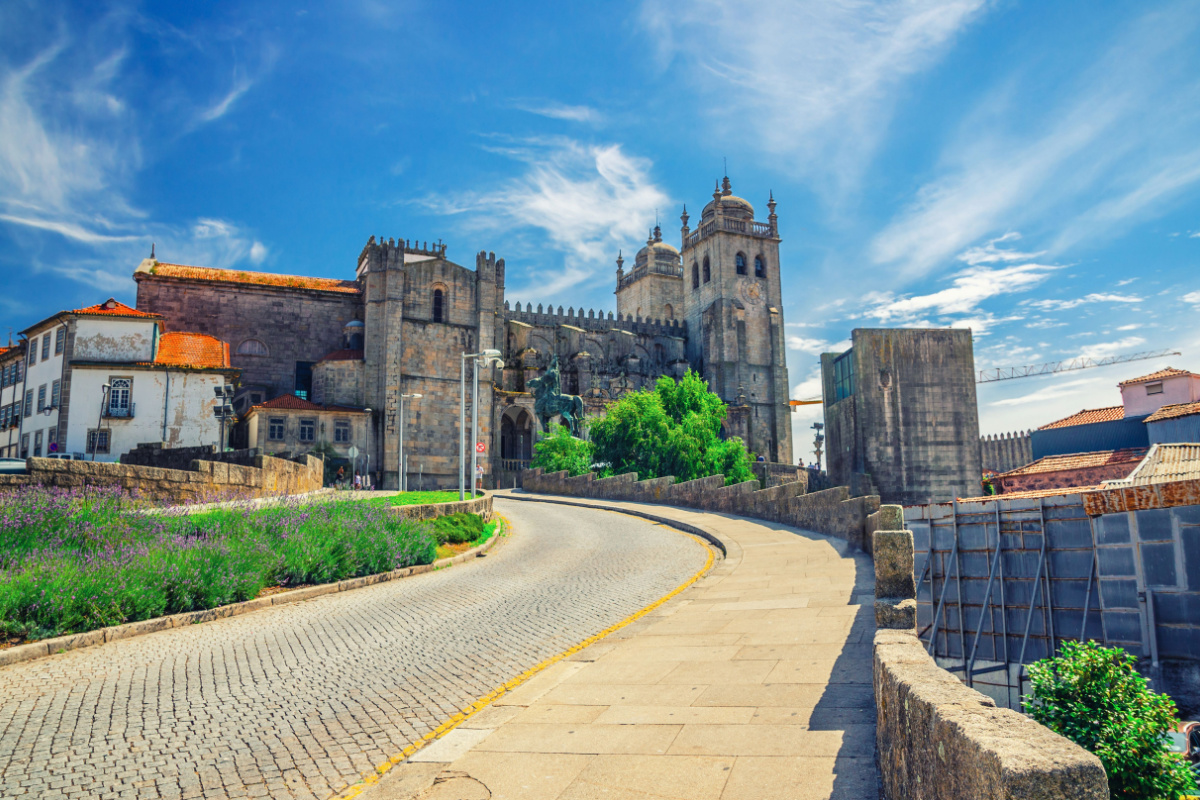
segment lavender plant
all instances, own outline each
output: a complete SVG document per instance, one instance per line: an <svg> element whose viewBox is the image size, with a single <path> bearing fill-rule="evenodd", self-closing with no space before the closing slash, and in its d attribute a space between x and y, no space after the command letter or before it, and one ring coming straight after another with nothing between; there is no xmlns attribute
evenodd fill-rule
<svg viewBox="0 0 1200 800"><path fill-rule="evenodd" d="M38 639L175 613L206 609L255 597L266 587L329 582L434 561L437 541L427 525L393 518L382 504L366 502L286 503L258 508L244 502L192 515L159 508L116 489L25 487L0 494L0 636Z"/></svg>

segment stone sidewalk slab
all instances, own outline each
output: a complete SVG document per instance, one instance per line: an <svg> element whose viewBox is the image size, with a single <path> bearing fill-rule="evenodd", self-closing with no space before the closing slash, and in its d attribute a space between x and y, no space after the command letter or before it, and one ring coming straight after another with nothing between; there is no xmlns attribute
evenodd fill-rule
<svg viewBox="0 0 1200 800"><path fill-rule="evenodd" d="M878 800L878 779L874 760L875 715L872 679L873 603L873 568L869 559L839 540L757 520L657 506L570 499L571 503L630 509L700 527L723 543L727 555L707 576L654 612L539 674L465 723L475 744L422 784L413 771L429 764L402 763L361 795L366 800L466 800L475 797L557 800L658 798Z"/></svg>

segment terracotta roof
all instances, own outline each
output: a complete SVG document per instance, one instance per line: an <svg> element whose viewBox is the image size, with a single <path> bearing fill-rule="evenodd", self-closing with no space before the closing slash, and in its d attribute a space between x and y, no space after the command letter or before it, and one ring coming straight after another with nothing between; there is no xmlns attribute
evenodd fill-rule
<svg viewBox="0 0 1200 800"><path fill-rule="evenodd" d="M364 351L360 349L342 349L330 353L321 359L321 361L361 361L364 357Z"/></svg>
<svg viewBox="0 0 1200 800"><path fill-rule="evenodd" d="M320 405L294 395L284 394L264 403L251 407L248 413L258 409L275 410L300 410L350 412L365 413L365 408L339 405Z"/></svg>
<svg viewBox="0 0 1200 800"><path fill-rule="evenodd" d="M230 368L229 344L206 334L184 332L167 332L160 337L158 353L154 363L177 366L208 368Z"/></svg>
<svg viewBox="0 0 1200 800"><path fill-rule="evenodd" d="M1048 497L1081 493L1099 488L1096 484L1084 486L1065 488L1051 488L1010 492L1002 494L965 498L958 498L958 503L984 501L1002 499L1034 499L1042 497Z"/></svg>
<svg viewBox="0 0 1200 800"><path fill-rule="evenodd" d="M1189 371L1169 367L1141 377L1124 381L1117 385L1120 387L1151 381L1161 380L1167 378L1183 376L1200 377L1200 376Z"/></svg>
<svg viewBox="0 0 1200 800"><path fill-rule="evenodd" d="M1041 426L1037 430L1046 430L1102 422L1119 420L1124 418L1124 405L1094 409L1085 409L1072 415L1054 422Z"/></svg>
<svg viewBox="0 0 1200 800"><path fill-rule="evenodd" d="M1154 444L1146 456L1127 479L1104 482L1104 488L1145 485L1200 479L1200 444L1193 443Z"/></svg>
<svg viewBox="0 0 1200 800"><path fill-rule="evenodd" d="M1192 402L1190 403L1184 403L1165 405L1146 418L1144 422L1148 423L1168 419L1193 415L1194 414L1200 414L1200 402Z"/></svg>
<svg viewBox="0 0 1200 800"><path fill-rule="evenodd" d="M315 277L299 276L172 264L158 262L149 270L150 274L167 277L297 288L344 293L357 293L361 291L358 282Z"/></svg>
<svg viewBox="0 0 1200 800"><path fill-rule="evenodd" d="M1019 468L1000 474L999 478L1076 469L1080 469L1127 463L1138 463L1145 455L1148 448L1126 448L1124 449L1110 450L1082 453L1046 456Z"/></svg>
<svg viewBox="0 0 1200 800"><path fill-rule="evenodd" d="M154 319L163 319L162 315L138 310L117 301L113 298L102 303L88 307L74 310L69 313L80 315L112 316Z"/></svg>

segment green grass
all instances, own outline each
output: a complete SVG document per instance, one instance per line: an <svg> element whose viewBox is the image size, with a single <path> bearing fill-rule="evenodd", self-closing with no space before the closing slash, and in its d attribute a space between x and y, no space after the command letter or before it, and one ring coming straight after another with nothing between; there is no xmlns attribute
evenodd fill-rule
<svg viewBox="0 0 1200 800"><path fill-rule="evenodd" d="M448 558L484 544L495 534L499 527L499 518L493 518L490 522L483 524L480 530L473 539L452 544L469 544L469 546L456 551L448 542L442 540L439 533L439 545L437 549L437 559ZM481 524L483 519L477 515L464 515L453 515L456 516L476 516ZM449 517L444 517L434 521L436 530L437 523ZM460 523L452 527L458 529L466 527Z"/></svg>
<svg viewBox="0 0 1200 800"><path fill-rule="evenodd" d="M457 491L421 491L413 492L409 491L384 498L390 505L397 506L442 503L458 501L459 496Z"/></svg>

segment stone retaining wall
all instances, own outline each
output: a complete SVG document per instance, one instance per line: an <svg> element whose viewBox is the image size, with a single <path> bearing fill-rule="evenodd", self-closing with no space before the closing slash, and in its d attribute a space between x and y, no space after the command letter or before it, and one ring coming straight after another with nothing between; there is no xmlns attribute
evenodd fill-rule
<svg viewBox="0 0 1200 800"><path fill-rule="evenodd" d="M806 480L780 484L760 490L757 480L726 486L724 476L718 475L675 484L673 476L637 481L637 473L628 473L608 478L598 478L592 473L570 478L565 471L546 473L540 467L522 472L522 488L528 492L634 502L653 503L747 516L806 529L843 539L870 553L871 540L864 535L867 517L879 509L879 497L851 497L845 486L805 495Z"/></svg>
<svg viewBox="0 0 1200 800"><path fill-rule="evenodd" d="M996 707L993 700L970 688L934 662L917 637L915 627L915 588L911 531L884 529L903 522L903 508L885 505L867 521L874 540L877 630L874 641L874 684L877 715L877 747L880 776L886 800L938 798L973 800L1108 800L1109 793L1106 775L1098 758L1077 745L1016 711Z"/></svg>
<svg viewBox="0 0 1200 800"><path fill-rule="evenodd" d="M204 502L233 498L254 498L305 494L322 489L322 461L308 455L302 463L258 455L251 466L205 461L193 461L187 470L171 469L114 463L37 458L27 458L27 475L0 475L0 488L25 485L39 485L71 488L88 486L107 487L114 486L153 500L167 503Z"/></svg>
<svg viewBox="0 0 1200 800"><path fill-rule="evenodd" d="M442 503L400 506L389 506L389 513L402 519L417 521L426 520L457 513L473 513L481 515L486 523L491 520L493 511L493 496L491 492L484 492L483 494L472 499Z"/></svg>

